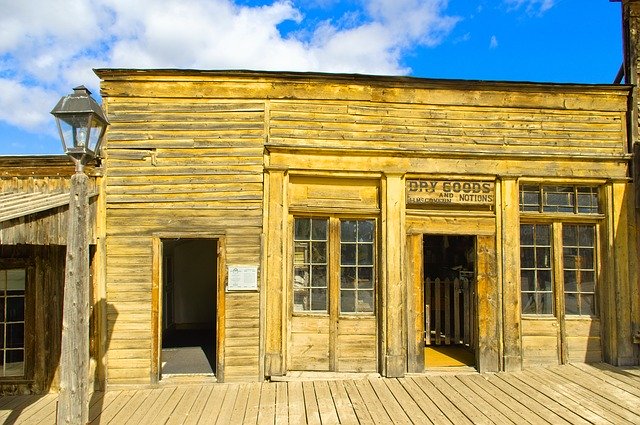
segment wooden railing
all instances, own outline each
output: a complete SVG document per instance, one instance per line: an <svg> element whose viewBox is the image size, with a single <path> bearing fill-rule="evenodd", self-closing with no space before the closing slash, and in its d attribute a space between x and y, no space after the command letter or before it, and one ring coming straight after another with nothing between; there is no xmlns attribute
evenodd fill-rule
<svg viewBox="0 0 640 425"><path fill-rule="evenodd" d="M427 279L425 283L425 345L449 345L460 344L471 345L475 337L474 333L475 311L473 279L464 278L446 279L442 280L438 278L434 280Z"/></svg>

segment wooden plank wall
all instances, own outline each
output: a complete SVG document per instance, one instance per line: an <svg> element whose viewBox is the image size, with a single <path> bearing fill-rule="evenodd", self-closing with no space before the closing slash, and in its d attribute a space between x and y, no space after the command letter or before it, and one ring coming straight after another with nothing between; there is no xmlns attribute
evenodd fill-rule
<svg viewBox="0 0 640 425"><path fill-rule="evenodd" d="M5 378L0 384L0 394L19 394L32 393L39 394L58 390L57 370L60 356L60 347L62 327L62 312L65 262L66 251L64 246L54 245L47 246L25 245L0 245L0 263L13 264L19 267L28 266L27 306L25 313L26 324L25 335L27 362L26 366L27 380L12 381Z"/></svg>
<svg viewBox="0 0 640 425"><path fill-rule="evenodd" d="M226 235L226 264L260 264L262 221L262 201L264 122L264 101L235 101L189 98L193 93L176 91L171 99L124 97L104 97L111 123L106 150L107 301L108 305L108 382L112 384L149 382L151 372L153 335L149 325L153 308L151 295L152 273L152 238L159 233L181 235ZM226 381L258 379L259 323L258 293L227 294L226 299L224 376Z"/></svg>
<svg viewBox="0 0 640 425"><path fill-rule="evenodd" d="M625 178L627 174L626 116L628 87L465 82L358 76L244 72L100 70L103 99L111 121L107 146L107 292L111 338L108 379L113 383L149 381L152 334L147 326L151 316L152 237L159 232L226 233L227 263L260 263L262 223L263 165L293 176L313 172L335 177L380 179L384 175L394 176L394 190L402 186L405 173L420 175L485 175L545 178ZM226 301L227 351L225 379L258 379L258 293L227 294ZM394 323L381 337L386 355L400 365L403 348L385 338L401 336L402 323ZM402 258L395 259L388 273L402 279ZM401 196L394 211L401 226L405 212ZM402 253L404 246L392 246L388 252ZM270 357L275 346L265 347ZM400 235L390 243L402 243ZM273 241L282 236L274 232Z"/></svg>
<svg viewBox="0 0 640 425"><path fill-rule="evenodd" d="M6 244L66 245L67 219L68 206L59 207L5 221L0 223L0 243ZM43 193L55 193L68 192L70 185L70 176L53 175L49 176L23 176L17 175L9 176L9 169L3 169L0 161L0 193L6 192L13 193L19 192L30 193L36 192ZM96 239L95 233L96 215L96 197L90 199L90 212L89 216L90 228L89 240L94 244ZM89 178L89 192L96 192L96 178ZM12 168L11 172L18 171ZM51 173L48 169L45 173Z"/></svg>

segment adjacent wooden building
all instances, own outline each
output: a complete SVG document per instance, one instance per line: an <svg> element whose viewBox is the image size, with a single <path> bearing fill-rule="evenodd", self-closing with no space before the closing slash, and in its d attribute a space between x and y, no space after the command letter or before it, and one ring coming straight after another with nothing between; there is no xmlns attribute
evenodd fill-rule
<svg viewBox="0 0 640 425"><path fill-rule="evenodd" d="M103 156L103 207L104 249L97 252L104 269L95 285L105 294L104 373L108 385L151 384L164 380L256 381L301 371L364 372L396 377L436 367L462 365L484 371L514 370L547 364L605 361L614 364L637 364L640 356L633 336L639 321L637 221L630 166L632 158L628 108L632 88L621 85L579 85L436 80L400 77L267 72L100 69L103 103L111 123Z"/></svg>
<svg viewBox="0 0 640 425"><path fill-rule="evenodd" d="M67 156L2 156L0 160L0 394L29 393L42 393L59 388L57 372L60 354L66 245L70 178L75 168ZM96 252L97 236L97 171L91 166L86 169L91 174L90 185L91 200L90 207L90 220L92 224L89 237L92 253ZM96 335L99 306L98 295L94 293L93 345L94 358L98 358ZM94 374L97 370L95 362L91 367ZM92 270L96 270L97 265L94 261Z"/></svg>

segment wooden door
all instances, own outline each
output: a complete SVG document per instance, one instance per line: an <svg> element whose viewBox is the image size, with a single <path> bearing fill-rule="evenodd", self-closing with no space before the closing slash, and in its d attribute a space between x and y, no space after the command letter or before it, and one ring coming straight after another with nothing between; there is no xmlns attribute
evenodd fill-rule
<svg viewBox="0 0 640 425"><path fill-rule="evenodd" d="M293 275L291 289L289 351L289 370L357 372L373 372L377 370L376 309L376 221L368 219L343 219L336 217L295 217L293 221Z"/></svg>

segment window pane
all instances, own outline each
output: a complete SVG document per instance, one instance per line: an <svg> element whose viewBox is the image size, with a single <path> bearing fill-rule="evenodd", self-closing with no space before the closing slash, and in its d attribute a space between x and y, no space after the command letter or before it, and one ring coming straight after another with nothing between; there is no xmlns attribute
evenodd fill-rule
<svg viewBox="0 0 640 425"><path fill-rule="evenodd" d="M594 233L595 229L594 226L578 226L579 240L580 246L585 247L594 247Z"/></svg>
<svg viewBox="0 0 640 425"><path fill-rule="evenodd" d="M295 240L310 240L311 219L303 218L295 218Z"/></svg>
<svg viewBox="0 0 640 425"><path fill-rule="evenodd" d="M580 287L581 285L580 291L584 293L595 292L595 273L591 271L580 271Z"/></svg>
<svg viewBox="0 0 640 425"><path fill-rule="evenodd" d="M314 219L312 223L312 236L313 240L318 240L322 241L327 240L327 228L328 222L325 220Z"/></svg>
<svg viewBox="0 0 640 425"><path fill-rule="evenodd" d="M358 222L358 242L373 242L374 228L374 221L368 220L363 220Z"/></svg>
<svg viewBox="0 0 640 425"><path fill-rule="evenodd" d="M535 254L536 256L536 268L549 268L550 266L551 256L550 249L546 247L536 248Z"/></svg>
<svg viewBox="0 0 640 425"><path fill-rule="evenodd" d="M535 291L535 270L522 270L521 273L521 279L522 291Z"/></svg>
<svg viewBox="0 0 640 425"><path fill-rule="evenodd" d="M341 244L341 265L356 265L356 244Z"/></svg>
<svg viewBox="0 0 640 425"><path fill-rule="evenodd" d="M340 311L344 313L352 313L356 312L355 303L355 297L356 293L355 291L344 290L341 291L340 304Z"/></svg>
<svg viewBox="0 0 640 425"><path fill-rule="evenodd" d="M535 225L535 241L536 245L541 245L550 246L550 239L551 229L550 231L551 225Z"/></svg>
<svg viewBox="0 0 640 425"><path fill-rule="evenodd" d="M312 245L312 260L311 258L312 263L318 264L327 263L327 253L326 242L313 242Z"/></svg>
<svg viewBox="0 0 640 425"><path fill-rule="evenodd" d="M7 284L6 288L10 291L25 291L26 273L26 269L8 269L7 272Z"/></svg>
<svg viewBox="0 0 640 425"><path fill-rule="evenodd" d="M534 248L530 247L525 247L521 248L521 259L520 257L521 264L520 264L522 268L533 268L535 267L535 263Z"/></svg>
<svg viewBox="0 0 640 425"><path fill-rule="evenodd" d="M534 226L532 225L522 224L520 230L520 241L521 245L526 245L530 246L534 244L534 236L533 238L534 230Z"/></svg>
<svg viewBox="0 0 640 425"><path fill-rule="evenodd" d="M373 267L358 267L358 288L363 289L368 289L373 288Z"/></svg>
<svg viewBox="0 0 640 425"><path fill-rule="evenodd" d="M373 244L362 244L358 246L358 265L373 265Z"/></svg>
<svg viewBox="0 0 640 425"><path fill-rule="evenodd" d="M580 306L582 315L596 315L595 299L594 295L583 294L581 297L581 302Z"/></svg>
<svg viewBox="0 0 640 425"><path fill-rule="evenodd" d="M327 312L327 302L326 289L311 289L311 311L318 311Z"/></svg>
<svg viewBox="0 0 640 425"><path fill-rule="evenodd" d="M326 266L312 266L312 273L311 286L316 287L327 287L327 279Z"/></svg>
<svg viewBox="0 0 640 425"><path fill-rule="evenodd" d="M309 311L310 307L309 303L310 295L310 289L294 288L294 311L298 312L305 311Z"/></svg>
<svg viewBox="0 0 640 425"><path fill-rule="evenodd" d="M574 293L566 293L565 296L565 310L566 314L573 315L575 315L580 314L578 304L578 295Z"/></svg>
<svg viewBox="0 0 640 425"><path fill-rule="evenodd" d="M551 291L552 287L551 270L537 270L537 291Z"/></svg>
<svg viewBox="0 0 640 425"><path fill-rule="evenodd" d="M573 247L563 247L564 262L563 260L565 287L565 314L570 315L591 315L596 314L595 307L596 276L595 263L595 225L575 225L563 224L563 244L571 243ZM568 235L575 235L575 237L565 237Z"/></svg>
<svg viewBox="0 0 640 425"><path fill-rule="evenodd" d="M588 248L586 249L582 248L578 250L579 254L579 263L581 268L586 269L595 269L594 258L594 248Z"/></svg>
<svg viewBox="0 0 640 425"><path fill-rule="evenodd" d="M522 313L525 314L536 314L536 310L535 295L534 293L522 293Z"/></svg>
<svg viewBox="0 0 640 425"><path fill-rule="evenodd" d="M577 227L575 226L564 226L563 229L563 245L566 246L577 246Z"/></svg>
<svg viewBox="0 0 640 425"><path fill-rule="evenodd" d="M565 269L577 269L579 265L578 248L566 248L566 246L563 250L563 263Z"/></svg>
<svg viewBox="0 0 640 425"><path fill-rule="evenodd" d="M340 237L342 242L355 242L357 234L357 221L341 221L341 233Z"/></svg>
<svg viewBox="0 0 640 425"><path fill-rule="evenodd" d="M356 267L341 267L341 288L350 288L352 289L356 287L355 283L356 281Z"/></svg>
<svg viewBox="0 0 640 425"><path fill-rule="evenodd" d="M570 292L575 292L578 290L577 281L577 272L573 270L565 270L564 273L564 290Z"/></svg>
<svg viewBox="0 0 640 425"><path fill-rule="evenodd" d="M541 293L537 294L538 306L538 314L553 314L553 298L551 293Z"/></svg>
<svg viewBox="0 0 640 425"><path fill-rule="evenodd" d="M24 297L8 297L7 299L6 322L24 322Z"/></svg>
<svg viewBox="0 0 640 425"><path fill-rule="evenodd" d="M374 309L374 303L373 290L359 290L357 294L357 311L365 313L372 313Z"/></svg>
<svg viewBox="0 0 640 425"><path fill-rule="evenodd" d="M24 345L24 323L16 323L12 324L6 324L6 348L22 348Z"/></svg>

